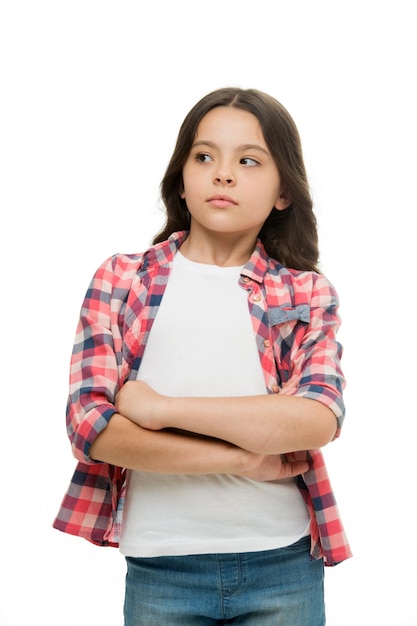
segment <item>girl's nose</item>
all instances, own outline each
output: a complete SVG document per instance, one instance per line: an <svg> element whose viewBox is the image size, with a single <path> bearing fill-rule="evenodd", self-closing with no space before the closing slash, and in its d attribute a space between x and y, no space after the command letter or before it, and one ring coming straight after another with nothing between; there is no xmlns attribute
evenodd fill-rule
<svg viewBox="0 0 417 626"><path fill-rule="evenodd" d="M216 171L214 180L216 184L223 184L229 186L233 185L235 182L235 177L233 173L231 168L224 164Z"/></svg>
<svg viewBox="0 0 417 626"><path fill-rule="evenodd" d="M225 174L217 173L215 177L215 182L218 184L225 184L229 186L235 183L234 177L230 174Z"/></svg>

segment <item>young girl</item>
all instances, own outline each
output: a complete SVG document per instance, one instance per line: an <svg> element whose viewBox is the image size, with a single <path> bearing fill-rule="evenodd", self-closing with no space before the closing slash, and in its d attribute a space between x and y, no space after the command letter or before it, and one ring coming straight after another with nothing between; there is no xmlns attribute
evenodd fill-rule
<svg viewBox="0 0 417 626"><path fill-rule="evenodd" d="M165 225L145 254L114 255L97 270L83 304L73 353L67 418L68 432L78 465L54 526L100 545L119 546L127 561L125 626L248 624L252 626L322 626L325 622L322 565L333 565L351 556L319 447L338 437L343 419L341 348L335 337L339 325L337 296L331 284L317 271L318 251L316 227L297 128L285 108L269 95L252 89L224 88L209 94L198 102L184 120L160 190L168 213Z"/></svg>

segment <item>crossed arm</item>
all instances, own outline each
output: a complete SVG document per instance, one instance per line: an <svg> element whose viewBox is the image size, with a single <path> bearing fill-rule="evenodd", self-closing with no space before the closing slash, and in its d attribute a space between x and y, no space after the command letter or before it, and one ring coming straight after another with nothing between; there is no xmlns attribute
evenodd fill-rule
<svg viewBox="0 0 417 626"><path fill-rule="evenodd" d="M281 457L283 453L320 447L328 443L333 437L336 430L336 418L331 410L318 401L287 395L283 393L258 396L217 398L171 397L160 395L142 381L130 381L123 386L116 399L116 411L108 425L96 439L90 450L92 458L132 469L169 473L195 473L199 474L228 473L264 481L290 477L307 471L309 465L304 462L284 462ZM176 429L175 433L165 429Z"/></svg>

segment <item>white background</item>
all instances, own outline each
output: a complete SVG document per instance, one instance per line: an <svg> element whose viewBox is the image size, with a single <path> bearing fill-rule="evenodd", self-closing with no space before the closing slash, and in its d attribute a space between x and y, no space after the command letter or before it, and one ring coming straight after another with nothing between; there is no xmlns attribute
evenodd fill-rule
<svg viewBox="0 0 417 626"><path fill-rule="evenodd" d="M415 249L416 175L416 40L412 1L237 0L59 1L2 0L0 11L1 343L1 456L2 460L0 625L23 626L39 622L46 626L121 626L125 562L117 550L100 548L50 529L74 466L64 426L68 365L79 307L94 269L112 253L142 251L163 222L157 191L183 117L200 97L221 86L255 87L271 93L289 109L300 131L320 228L322 268L339 292L344 325L339 337L345 346L347 418L342 438L325 449L333 484L355 557L325 573L328 626L412 626L417 624L416 585L415 387L415 275L411 275Z"/></svg>

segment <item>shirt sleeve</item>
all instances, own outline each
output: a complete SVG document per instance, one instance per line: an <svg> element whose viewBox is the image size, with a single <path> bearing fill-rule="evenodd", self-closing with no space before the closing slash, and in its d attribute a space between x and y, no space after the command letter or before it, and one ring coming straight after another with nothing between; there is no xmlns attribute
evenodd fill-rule
<svg viewBox="0 0 417 626"><path fill-rule="evenodd" d="M80 461L86 463L93 463L89 455L91 446L97 436L107 425L111 417L115 413L114 400L118 383L118 371L112 324L111 307L114 276L114 257L104 262L95 274L91 282L82 305L70 365L70 387L67 405L67 430L74 456Z"/></svg>
<svg viewBox="0 0 417 626"><path fill-rule="evenodd" d="M335 438L339 437L345 414L345 408L343 398L343 390L345 386L345 379L341 368L342 346L335 338L341 322L338 312L339 302L337 294L331 283L322 275L314 274L310 305L310 320L300 343L296 342L294 352L291 356L293 367L293 375L299 376L299 383L295 395L313 399L323 403L333 411L336 417L338 425Z"/></svg>

